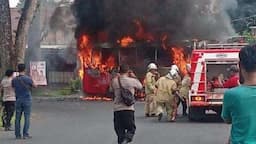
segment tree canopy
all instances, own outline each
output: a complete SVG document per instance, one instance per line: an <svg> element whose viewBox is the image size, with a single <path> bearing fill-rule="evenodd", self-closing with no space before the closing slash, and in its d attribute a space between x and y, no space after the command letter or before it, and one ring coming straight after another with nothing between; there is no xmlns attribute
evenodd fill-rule
<svg viewBox="0 0 256 144"><path fill-rule="evenodd" d="M235 10L229 11L230 17L231 15L232 22L236 31L241 34L245 31L248 31L250 26L256 25L256 8L255 10L256 5L256 1L254 0L237 0L238 2L238 6Z"/></svg>

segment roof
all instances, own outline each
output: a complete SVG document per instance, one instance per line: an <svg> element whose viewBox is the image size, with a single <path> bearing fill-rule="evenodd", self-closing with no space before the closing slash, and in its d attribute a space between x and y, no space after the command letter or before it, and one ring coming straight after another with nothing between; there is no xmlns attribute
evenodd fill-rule
<svg viewBox="0 0 256 144"><path fill-rule="evenodd" d="M198 52L203 53L218 53L233 52L238 52L241 50L239 49L223 49L219 48L221 49L201 49L193 50L193 53L200 53Z"/></svg>

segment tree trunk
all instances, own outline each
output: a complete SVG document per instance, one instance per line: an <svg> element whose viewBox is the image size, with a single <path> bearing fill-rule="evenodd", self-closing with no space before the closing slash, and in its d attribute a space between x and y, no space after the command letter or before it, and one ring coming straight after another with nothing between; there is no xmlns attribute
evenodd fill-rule
<svg viewBox="0 0 256 144"><path fill-rule="evenodd" d="M25 58L25 60L28 64L31 61L37 61L41 60L40 46L41 38L40 21L40 8L38 8L34 15L34 19L30 27L28 35L28 44L27 42L28 47Z"/></svg>
<svg viewBox="0 0 256 144"><path fill-rule="evenodd" d="M15 44L16 56L17 60L15 60L17 65L19 63L24 63L26 47L27 45L27 37L29 29L33 19L34 15L35 12L38 7L39 0L26 0L25 3L23 10L22 8L22 13L18 24L18 28L17 30Z"/></svg>
<svg viewBox="0 0 256 144"><path fill-rule="evenodd" d="M0 15L1 13L0 20L0 61L0 73L1 77L2 75L7 68L11 68L12 66L12 64L10 62L10 60L13 54L12 51L13 47L12 36L11 19L9 3L9 0L0 0Z"/></svg>

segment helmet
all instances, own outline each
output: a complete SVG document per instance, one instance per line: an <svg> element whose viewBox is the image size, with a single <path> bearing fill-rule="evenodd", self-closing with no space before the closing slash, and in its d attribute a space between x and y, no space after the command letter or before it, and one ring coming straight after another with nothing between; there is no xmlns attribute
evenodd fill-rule
<svg viewBox="0 0 256 144"><path fill-rule="evenodd" d="M169 71L170 76L172 76L172 77L177 75L178 73L176 70L172 69Z"/></svg>
<svg viewBox="0 0 256 144"><path fill-rule="evenodd" d="M170 79L174 79L175 77L178 73L176 70L172 69L171 69L166 76L166 77Z"/></svg>
<svg viewBox="0 0 256 144"><path fill-rule="evenodd" d="M148 70L154 69L158 69L156 64L154 63L150 63L148 66Z"/></svg>
<svg viewBox="0 0 256 144"><path fill-rule="evenodd" d="M172 65L171 68L171 70L176 70L178 73L179 69L177 65Z"/></svg>

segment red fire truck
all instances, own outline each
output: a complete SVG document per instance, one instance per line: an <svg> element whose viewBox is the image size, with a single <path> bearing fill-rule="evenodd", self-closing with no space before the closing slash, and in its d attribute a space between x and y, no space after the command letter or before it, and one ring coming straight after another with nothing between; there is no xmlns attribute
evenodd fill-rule
<svg viewBox="0 0 256 144"><path fill-rule="evenodd" d="M200 120L210 114L214 114L220 115L222 108L222 101L225 90L227 90L226 88L218 87L214 87L212 84L212 80L220 76L227 78L230 73L226 70L232 65L237 65L239 61L239 52L241 48L247 45L246 43L219 44L208 44L204 43L199 49L197 44L192 52L191 59L191 76L192 84L191 89L189 95L189 113L188 115L190 120Z"/></svg>

